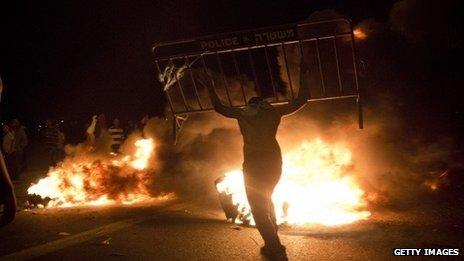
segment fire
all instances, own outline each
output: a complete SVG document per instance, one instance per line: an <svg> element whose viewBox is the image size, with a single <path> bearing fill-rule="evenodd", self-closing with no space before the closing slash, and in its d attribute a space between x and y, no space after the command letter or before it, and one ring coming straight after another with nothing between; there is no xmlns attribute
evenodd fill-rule
<svg viewBox="0 0 464 261"><path fill-rule="evenodd" d="M357 39L362 40L366 39L367 38L367 34L360 28L357 28L353 30L354 37Z"/></svg>
<svg viewBox="0 0 464 261"><path fill-rule="evenodd" d="M153 155L155 145L153 139L140 139L135 142L135 153L132 155L120 155L114 154L110 155L92 154L88 151L73 157L69 157L48 172L47 177L40 179L37 183L30 186L27 191L30 195L37 195L44 199L49 198L48 207L64 207L88 205L89 206L115 204L131 204L147 200L151 198L148 187L152 170L149 165L149 161Z"/></svg>
<svg viewBox="0 0 464 261"><path fill-rule="evenodd" d="M135 145L137 149L135 153L135 158L131 163L132 167L138 170L142 170L146 168L148 164L148 162L151 156L154 149L154 144L152 139L140 139L135 142Z"/></svg>
<svg viewBox="0 0 464 261"><path fill-rule="evenodd" d="M366 219L370 216L370 212L365 210L364 191L360 189L353 177L349 175L353 166L351 152L342 145L330 145L319 139L311 141L304 141L295 149L283 155L283 171L281 179L274 192L273 197L278 224L285 223L294 225L313 224L320 224L328 226L347 224L359 220ZM242 170L234 170L225 174L224 180L217 184L217 191L228 194L232 194L232 200L242 214L250 213L250 209L246 198ZM249 223L254 224L253 219ZM243 222L238 219L238 223Z"/></svg>

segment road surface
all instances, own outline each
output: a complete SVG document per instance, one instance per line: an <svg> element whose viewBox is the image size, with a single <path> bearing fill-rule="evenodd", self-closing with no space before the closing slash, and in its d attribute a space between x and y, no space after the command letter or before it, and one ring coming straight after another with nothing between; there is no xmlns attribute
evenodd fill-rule
<svg viewBox="0 0 464 261"><path fill-rule="evenodd" d="M223 212L218 208L207 208L201 205L180 201L158 201L146 205L110 207L94 207L59 209L39 209L19 212L16 220L10 225L0 229L0 259L24 260L28 259L43 260L263 260L259 253L259 247L262 241L254 228L238 226L225 222ZM434 218L427 213L415 212L384 212L374 213L369 220L335 228L317 226L301 228L282 227L280 233L283 242L287 247L290 260L393 260L392 249L400 247L446 247L455 248L464 246L462 222L451 217Z"/></svg>
<svg viewBox="0 0 464 261"><path fill-rule="evenodd" d="M154 201L147 204L132 206L81 207L77 208L20 210L14 223L0 229L0 259L21 260L212 260L263 260L258 251L262 241L256 229L227 223L218 203L206 205L178 199ZM464 244L464 213L461 205L452 204L441 204L437 201L424 204L426 207L409 208L405 210L391 210L373 211L373 215L367 220L348 225L337 227L312 226L308 227L281 227L279 232L283 242L286 246L290 260L387 260L396 259L392 254L393 248L431 247L452 248L460 248L462 257ZM31 172L24 176L24 180L15 184L20 206L25 200L26 190L30 183L45 172L40 170L35 173Z"/></svg>

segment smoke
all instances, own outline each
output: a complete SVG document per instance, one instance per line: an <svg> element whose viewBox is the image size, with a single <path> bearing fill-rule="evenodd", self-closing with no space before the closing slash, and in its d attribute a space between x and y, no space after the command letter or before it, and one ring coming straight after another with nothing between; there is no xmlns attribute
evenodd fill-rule
<svg viewBox="0 0 464 261"><path fill-rule="evenodd" d="M454 155L456 147L453 137L449 135L438 135L432 121L426 119L433 108L424 109L420 95L426 87L413 70L404 70L415 66L409 64L404 55L398 55L398 46L405 46L405 52L415 47L406 45L402 37L406 37L407 41L414 42L424 38L427 25L422 24L409 14L412 10L420 16L425 14L417 11L416 5L418 1L398 1L392 8L389 21L385 23L369 18L361 22L355 27L362 28L368 37L358 44L360 67L360 81L363 88L365 129L358 129L356 105L353 101L336 101L316 103L310 103L295 115L283 119L277 137L283 152L291 150L302 141L320 138L329 143L344 143L352 150L356 178L366 192L372 207L405 208L413 207L419 199L429 196L432 190L423 184L430 178L461 165ZM161 172L162 187L168 187L176 192L179 196L215 204L217 197L213 182L227 171L241 167L243 157L241 136L236 122L213 113L191 116L184 126L179 138L179 145L173 146L169 143L170 130L168 121L153 123L164 131L156 135L165 138L159 160L163 163ZM337 13L332 11L315 13L310 19L324 18ZM294 69L299 65L299 61L290 58L289 62ZM290 74L294 80L298 78L298 70L291 70ZM224 88L220 81L216 81L220 90ZM227 78L229 84L234 82L234 78ZM277 57L281 64L283 57Z"/></svg>
<svg viewBox="0 0 464 261"><path fill-rule="evenodd" d="M381 106L390 107L387 102L374 108L369 107L365 108L365 129L361 130L358 127L355 102L340 102L311 103L296 114L283 119L277 135L284 154L297 146L304 140L311 140L319 138L330 144L343 144L351 150L354 164L352 172L360 185L367 193L368 199L372 199L372 207L385 207L404 208L410 205L429 191L423 184L432 173L441 174L453 165L450 155L452 148L452 139L444 138L432 143L424 143L419 139L414 139L404 134L407 127L398 115L387 113L388 109ZM161 189L174 191L179 197L215 205L217 197L213 182L227 171L240 168L243 160L241 136L236 121L224 118L215 113L209 113L192 117L187 121L179 138L179 142L175 147L166 140L158 159L163 165L155 185Z"/></svg>
<svg viewBox="0 0 464 261"><path fill-rule="evenodd" d="M161 169L153 183L153 190L158 191L174 191L177 196L185 199L201 201L203 203L214 203L217 196L214 186L214 181L232 167L240 167L242 162L240 134L234 121L215 114L211 113L191 117L185 123L177 144L172 145L171 121L158 118L151 118L143 132L157 137L157 149L158 153L156 159Z"/></svg>

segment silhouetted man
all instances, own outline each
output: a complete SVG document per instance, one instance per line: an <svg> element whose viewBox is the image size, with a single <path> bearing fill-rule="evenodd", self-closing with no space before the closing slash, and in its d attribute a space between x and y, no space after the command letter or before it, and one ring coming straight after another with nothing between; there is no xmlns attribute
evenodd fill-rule
<svg viewBox="0 0 464 261"><path fill-rule="evenodd" d="M0 209L2 209L0 212L0 227L5 225L9 223L14 220L15 215L16 211L16 199L12 182L11 182L9 173L3 157L2 149L0 147ZM2 95L3 85L2 81L0 76L0 101Z"/></svg>
<svg viewBox="0 0 464 261"><path fill-rule="evenodd" d="M273 260L287 260L285 248L281 243L277 233L277 226L274 208L271 197L275 187L281 176L282 157L280 147L275 136L282 117L293 113L302 108L306 103L309 96L309 88L305 81L306 68L302 63L300 80L301 85L297 98L287 104L274 107L261 97L254 97L250 99L247 106L243 108L235 108L224 106L220 101L214 89L214 82L204 79L200 81L207 86L214 109L225 117L237 119L243 139L244 143L243 151L244 155L243 170L247 196L256 225L263 239L265 244L261 249L261 254Z"/></svg>

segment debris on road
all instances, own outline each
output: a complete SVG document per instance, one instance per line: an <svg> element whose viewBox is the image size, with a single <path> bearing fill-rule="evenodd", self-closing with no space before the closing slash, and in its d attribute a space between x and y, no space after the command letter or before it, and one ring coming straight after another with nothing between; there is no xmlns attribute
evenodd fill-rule
<svg viewBox="0 0 464 261"><path fill-rule="evenodd" d="M72 235L70 233L66 232L62 232L58 233L58 235L63 236L67 236Z"/></svg>

